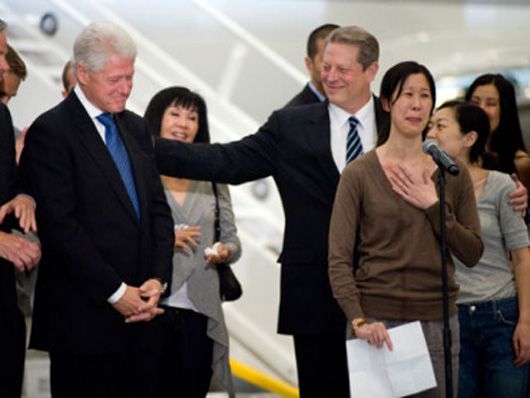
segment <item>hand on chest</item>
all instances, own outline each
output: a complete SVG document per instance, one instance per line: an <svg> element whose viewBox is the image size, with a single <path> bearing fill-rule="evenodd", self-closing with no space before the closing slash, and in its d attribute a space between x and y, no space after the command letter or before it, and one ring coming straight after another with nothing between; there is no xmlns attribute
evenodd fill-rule
<svg viewBox="0 0 530 398"><path fill-rule="evenodd" d="M414 206L422 209L426 209L435 203L438 199L436 188L432 176L435 170L435 166L430 162L419 160L421 161L409 162L381 161L382 168L394 192L404 200Z"/></svg>

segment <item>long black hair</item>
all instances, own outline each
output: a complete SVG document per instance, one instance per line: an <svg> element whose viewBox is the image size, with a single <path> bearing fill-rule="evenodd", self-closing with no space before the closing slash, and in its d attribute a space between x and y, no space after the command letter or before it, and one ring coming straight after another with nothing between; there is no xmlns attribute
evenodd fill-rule
<svg viewBox="0 0 530 398"><path fill-rule="evenodd" d="M526 151L525 145L523 139L517 107L514 87L502 74L485 74L476 78L468 89L465 96L466 100L470 101L477 87L490 84L495 86L499 94L500 116L499 125L491 134L489 145L489 149L497 155L499 170L508 173L516 172L514 161L515 155L518 150Z"/></svg>
<svg viewBox="0 0 530 398"><path fill-rule="evenodd" d="M173 86L159 91L150 101L145 112L144 117L150 125L153 136L160 136L161 125L164 113L169 106L181 106L187 109L193 109L197 111L198 115L199 128L196 136L194 140L195 143L209 143L210 139L207 115L207 108L204 99L198 94L185 87Z"/></svg>

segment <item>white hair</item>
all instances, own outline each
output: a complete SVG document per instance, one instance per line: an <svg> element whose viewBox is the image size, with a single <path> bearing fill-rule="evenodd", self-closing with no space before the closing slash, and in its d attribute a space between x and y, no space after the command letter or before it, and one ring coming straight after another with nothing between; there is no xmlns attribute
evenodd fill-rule
<svg viewBox="0 0 530 398"><path fill-rule="evenodd" d="M88 71L95 72L104 68L112 56L118 56L134 60L137 54L136 46L129 34L116 25L108 22L93 22L86 27L77 37L74 43L73 52L72 68L75 74L77 65L83 65Z"/></svg>

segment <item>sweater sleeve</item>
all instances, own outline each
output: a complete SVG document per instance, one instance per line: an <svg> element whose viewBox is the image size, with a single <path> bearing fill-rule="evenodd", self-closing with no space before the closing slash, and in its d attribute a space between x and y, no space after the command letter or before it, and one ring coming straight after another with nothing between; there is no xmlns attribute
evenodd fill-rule
<svg viewBox="0 0 530 398"><path fill-rule="evenodd" d="M451 200L447 200L445 208L446 214L445 227L446 225L446 241L448 249L464 264L469 267L476 265L480 259L484 249L480 231L480 224L472 182L468 170L464 165L460 165L460 173L458 177L451 177L456 179L452 185ZM426 210L426 215L432 225L436 235L440 236L440 216L439 201ZM445 193L448 194L449 190Z"/></svg>
<svg viewBox="0 0 530 398"><path fill-rule="evenodd" d="M228 187L224 184L218 184L219 205L220 217L220 225L221 233L220 240L230 248L231 254L229 260L230 264L235 262L241 257L241 244L237 234L237 228L236 228L234 215L232 207L231 199Z"/></svg>
<svg viewBox="0 0 530 398"><path fill-rule="evenodd" d="M362 201L362 170L358 167L347 167L342 174L338 187L332 213L329 234L329 255L328 259L329 267L328 271L333 295L349 320L364 316L360 303L360 293L357 287L353 272L353 265L355 249L356 233L360 218L360 209Z"/></svg>

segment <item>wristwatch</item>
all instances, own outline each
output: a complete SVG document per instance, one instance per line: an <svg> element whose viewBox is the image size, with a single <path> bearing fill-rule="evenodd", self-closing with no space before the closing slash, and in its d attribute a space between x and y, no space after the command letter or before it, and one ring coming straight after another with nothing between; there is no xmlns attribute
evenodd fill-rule
<svg viewBox="0 0 530 398"><path fill-rule="evenodd" d="M356 335L356 332L357 328L367 323L367 322L366 318L360 317L352 320L352 327L353 335Z"/></svg>

